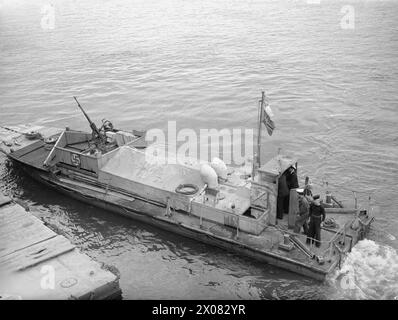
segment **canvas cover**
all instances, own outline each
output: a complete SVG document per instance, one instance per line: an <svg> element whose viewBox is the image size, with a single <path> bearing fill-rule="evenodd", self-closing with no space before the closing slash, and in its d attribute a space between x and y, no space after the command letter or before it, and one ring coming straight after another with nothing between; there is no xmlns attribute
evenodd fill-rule
<svg viewBox="0 0 398 320"><path fill-rule="evenodd" d="M165 158L159 158L155 159L145 154L145 151L138 150L128 146L122 146L117 150L109 161L100 169L100 173L105 173L114 177L120 177L130 181L134 181L140 183L160 189L174 192L177 187L181 184L194 184L200 189L204 188L204 183L201 178L199 170L191 166L175 163L168 164Z"/></svg>

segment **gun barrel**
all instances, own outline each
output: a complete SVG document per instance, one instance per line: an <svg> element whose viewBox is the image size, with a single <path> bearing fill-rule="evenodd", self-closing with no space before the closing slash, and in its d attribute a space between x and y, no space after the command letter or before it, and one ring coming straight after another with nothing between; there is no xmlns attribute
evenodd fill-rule
<svg viewBox="0 0 398 320"><path fill-rule="evenodd" d="M84 115L90 123L92 122L84 110L81 106L76 97L75 96L73 97L77 103L78 106L83 113Z"/></svg>
<svg viewBox="0 0 398 320"><path fill-rule="evenodd" d="M81 110L88 121L92 130L93 130L99 137L100 133L94 122L91 121L91 120L82 107L75 96L73 97L77 103L78 106Z"/></svg>

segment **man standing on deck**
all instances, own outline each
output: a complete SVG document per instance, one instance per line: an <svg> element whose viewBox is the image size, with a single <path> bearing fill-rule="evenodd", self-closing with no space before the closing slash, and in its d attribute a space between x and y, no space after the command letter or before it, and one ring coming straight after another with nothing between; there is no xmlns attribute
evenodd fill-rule
<svg viewBox="0 0 398 320"><path fill-rule="evenodd" d="M302 226L304 230L304 234L308 235L308 227L307 222L309 215L309 210L310 206L308 201L306 197L304 195L304 190L302 189L297 189L298 195L299 211L297 215L294 230L295 233L300 233Z"/></svg>
<svg viewBox="0 0 398 320"><path fill-rule="evenodd" d="M320 197L321 196L317 195L313 197L314 200L310 206L310 210L309 215L310 219L309 228L307 236L307 244L308 244L315 242L316 247L320 247L321 243L321 224L325 219L326 215L325 214L325 209L321 206L320 201Z"/></svg>
<svg viewBox="0 0 398 320"><path fill-rule="evenodd" d="M277 208L277 218L279 219L283 219L283 217L284 213L288 213L289 207L289 199L290 191L287 183L286 172L281 175L281 176L278 181L278 187Z"/></svg>
<svg viewBox="0 0 398 320"><path fill-rule="evenodd" d="M287 194L284 198L284 213L287 214L289 213L290 203L290 190L299 188L297 173L296 168L292 166L285 172L286 177L287 193Z"/></svg>
<svg viewBox="0 0 398 320"><path fill-rule="evenodd" d="M299 188L298 178L297 175L297 171L295 167L293 166L292 166L288 169L287 174L287 178L286 178L289 191L290 190Z"/></svg>

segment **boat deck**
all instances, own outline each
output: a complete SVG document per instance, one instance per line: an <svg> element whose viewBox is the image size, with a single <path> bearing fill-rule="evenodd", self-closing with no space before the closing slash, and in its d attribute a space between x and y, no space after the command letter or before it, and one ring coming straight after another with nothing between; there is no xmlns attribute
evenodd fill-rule
<svg viewBox="0 0 398 320"><path fill-rule="evenodd" d="M57 138L62 131L62 129L50 127L33 126L19 126L15 127L7 127L7 129L0 127L0 151L11 156L16 160L29 165L37 169L44 170L43 162L51 151L45 148L45 144L43 140L30 140L23 134L32 131L38 131L44 139L52 137Z"/></svg>

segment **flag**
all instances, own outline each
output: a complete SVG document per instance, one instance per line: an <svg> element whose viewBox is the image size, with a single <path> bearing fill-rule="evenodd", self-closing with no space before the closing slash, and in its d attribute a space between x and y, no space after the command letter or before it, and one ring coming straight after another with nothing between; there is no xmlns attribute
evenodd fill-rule
<svg viewBox="0 0 398 320"><path fill-rule="evenodd" d="M273 132L274 128L275 130L275 125L272 119L271 118L273 115L272 111L269 105L268 105L262 110L261 111L262 115L261 116L261 121L266 127L267 131L270 136L272 136Z"/></svg>

